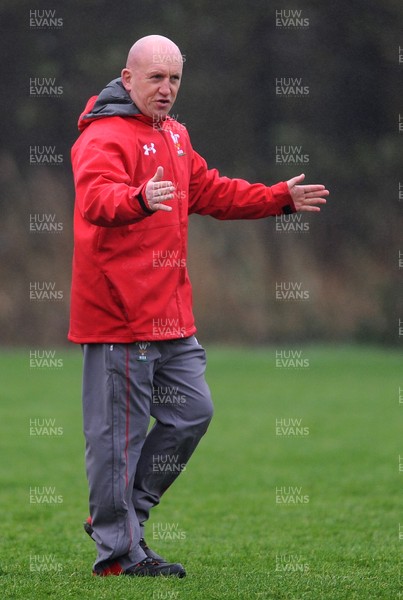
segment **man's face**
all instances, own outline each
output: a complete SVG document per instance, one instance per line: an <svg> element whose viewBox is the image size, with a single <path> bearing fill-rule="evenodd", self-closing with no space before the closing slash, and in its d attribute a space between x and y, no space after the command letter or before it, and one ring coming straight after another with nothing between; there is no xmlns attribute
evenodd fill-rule
<svg viewBox="0 0 403 600"><path fill-rule="evenodd" d="M171 109L175 101L180 85L182 74L182 57L179 55L165 55L172 60L164 62L153 62L154 54L149 60L145 59L139 64L132 68L123 69L122 74L122 82L134 103L143 114L157 120L163 120L167 115Z"/></svg>

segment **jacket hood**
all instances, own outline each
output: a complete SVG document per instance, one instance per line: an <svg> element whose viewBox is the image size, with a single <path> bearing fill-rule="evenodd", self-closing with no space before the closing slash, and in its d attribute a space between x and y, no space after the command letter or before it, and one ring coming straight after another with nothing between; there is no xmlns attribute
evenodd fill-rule
<svg viewBox="0 0 403 600"><path fill-rule="evenodd" d="M113 80L102 90L98 96L94 96L90 98L82 114L80 115L78 123L78 129L82 131L93 121L102 118L114 116L127 117L132 117L141 114L139 110L130 97L129 93L124 89L120 77Z"/></svg>

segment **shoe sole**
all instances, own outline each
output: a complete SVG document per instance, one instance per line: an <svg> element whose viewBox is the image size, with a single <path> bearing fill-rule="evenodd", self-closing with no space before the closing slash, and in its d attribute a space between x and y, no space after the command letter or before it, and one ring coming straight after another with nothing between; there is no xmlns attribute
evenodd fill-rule
<svg viewBox="0 0 403 600"><path fill-rule="evenodd" d="M120 566L116 563L110 567L100 572L92 571L93 576L105 577L110 576L119 576L142 577L164 577L173 576L179 578L183 578L186 576L186 572L182 565L179 564L173 568L164 566L160 569L152 570L146 568L135 570L122 570Z"/></svg>
<svg viewBox="0 0 403 600"><path fill-rule="evenodd" d="M125 572L122 574L128 576L141 577L172 577L183 578L186 576L186 572L184 569L180 571L176 572L169 569L165 572L162 568L161 570L155 572L147 570L144 572L139 572L135 573L129 572Z"/></svg>

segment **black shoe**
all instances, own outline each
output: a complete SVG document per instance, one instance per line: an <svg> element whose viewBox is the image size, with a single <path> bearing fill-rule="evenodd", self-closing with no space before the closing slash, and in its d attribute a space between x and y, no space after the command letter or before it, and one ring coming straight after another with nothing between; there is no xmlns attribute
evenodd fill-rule
<svg viewBox="0 0 403 600"><path fill-rule="evenodd" d="M167 563L160 563L149 558L147 558L128 569L123 570L118 561L111 563L106 567L97 571L93 571L93 575L102 577L109 576L119 576L123 575L130 576L147 576L151 577L164 576L175 576L179 578L182 578L186 576L186 572L184 568L181 564Z"/></svg>
<svg viewBox="0 0 403 600"><path fill-rule="evenodd" d="M92 521L91 517L88 517L86 521L83 524L84 529L89 536L92 537L93 529L92 525Z"/></svg>
<svg viewBox="0 0 403 600"><path fill-rule="evenodd" d="M139 544L142 549L145 553L147 557L159 562L164 563L169 563L166 559L159 555L151 549L149 547L146 542L144 538L141 538ZM93 530L91 517L88 517L86 521L85 521L83 525L84 529L89 536L92 537Z"/></svg>
<svg viewBox="0 0 403 600"><path fill-rule="evenodd" d="M151 559L161 563L169 563L166 559L159 555L151 549L149 547L146 542L144 538L141 538L139 544L142 550L144 551L148 558L152 558Z"/></svg>
<svg viewBox="0 0 403 600"><path fill-rule="evenodd" d="M124 571L123 575L134 576L149 576L153 577L160 576L175 576L179 578L182 578L186 576L186 572L183 566L179 563L169 563L156 561L150 558L147 558L142 561L133 567Z"/></svg>

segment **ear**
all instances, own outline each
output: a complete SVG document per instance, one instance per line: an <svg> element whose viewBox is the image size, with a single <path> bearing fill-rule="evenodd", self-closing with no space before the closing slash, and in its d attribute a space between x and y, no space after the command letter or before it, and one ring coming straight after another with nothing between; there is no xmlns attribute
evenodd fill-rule
<svg viewBox="0 0 403 600"><path fill-rule="evenodd" d="M126 68L124 68L121 73L122 84L126 91L130 92L132 87L131 84L132 74L130 69Z"/></svg>

